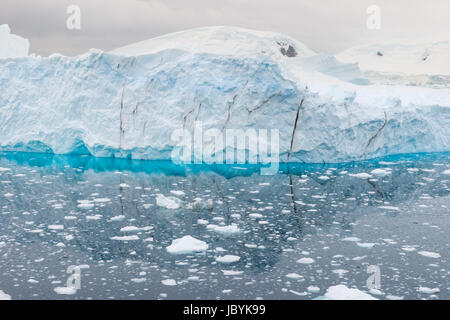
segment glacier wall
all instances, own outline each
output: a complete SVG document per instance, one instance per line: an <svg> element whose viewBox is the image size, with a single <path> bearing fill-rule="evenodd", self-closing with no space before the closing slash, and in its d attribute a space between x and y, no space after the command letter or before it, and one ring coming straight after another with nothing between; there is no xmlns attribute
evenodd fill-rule
<svg viewBox="0 0 450 320"><path fill-rule="evenodd" d="M286 57L276 58L262 54L240 55L194 52L172 48L136 56L129 56L93 51L77 57L52 56L48 58L34 57L0 60L0 150L9 151L45 152L59 154L89 154L99 157L115 157L150 160L170 159L175 142L171 140L172 133L179 128L193 131L195 121L202 121L204 128L233 129L278 129L280 133L280 160L295 162L344 162L400 153L435 152L450 151L450 89L438 89L398 86L359 86L310 69L306 70L299 61L302 57Z"/></svg>

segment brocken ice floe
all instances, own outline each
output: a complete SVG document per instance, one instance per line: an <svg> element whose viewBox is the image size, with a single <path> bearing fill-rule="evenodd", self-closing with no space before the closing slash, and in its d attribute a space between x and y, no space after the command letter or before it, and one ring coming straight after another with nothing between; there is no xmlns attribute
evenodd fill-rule
<svg viewBox="0 0 450 320"><path fill-rule="evenodd" d="M166 248L166 249L169 253L176 254L185 254L197 252L205 251L208 249L208 245L206 242L193 238L195 237L189 236L184 236L184 237L177 239L173 240L171 245Z"/></svg>

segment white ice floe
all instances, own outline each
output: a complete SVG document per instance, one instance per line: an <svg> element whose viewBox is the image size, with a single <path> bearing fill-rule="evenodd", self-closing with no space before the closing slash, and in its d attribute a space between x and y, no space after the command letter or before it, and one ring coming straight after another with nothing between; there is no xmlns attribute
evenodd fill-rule
<svg viewBox="0 0 450 320"><path fill-rule="evenodd" d="M223 274L226 276L234 276L241 275L245 272L242 271L232 270L222 270Z"/></svg>
<svg viewBox="0 0 450 320"><path fill-rule="evenodd" d="M357 242L357 245L362 248L365 248L370 249L374 247L375 245L375 243L365 243Z"/></svg>
<svg viewBox="0 0 450 320"><path fill-rule="evenodd" d="M156 203L158 206L173 210L178 209L180 208L183 202L179 199L175 197L171 196L167 196L167 197L161 194L157 194L156 197Z"/></svg>
<svg viewBox="0 0 450 320"><path fill-rule="evenodd" d="M162 284L168 286L175 286L177 285L177 281L173 279L165 279L161 281Z"/></svg>
<svg viewBox="0 0 450 320"><path fill-rule="evenodd" d="M432 252L428 251L418 251L418 255L419 254L426 257L433 258L439 258L441 257L439 253Z"/></svg>
<svg viewBox="0 0 450 320"><path fill-rule="evenodd" d="M170 193L174 194L176 196L184 196L185 194L185 192L180 190L171 190Z"/></svg>
<svg viewBox="0 0 450 320"><path fill-rule="evenodd" d="M54 288L54 290L57 294L62 295L72 295L76 293L77 292L76 288L68 287L58 287Z"/></svg>
<svg viewBox="0 0 450 320"><path fill-rule="evenodd" d="M438 288L419 287L417 289L418 292L428 294L434 294L440 292L440 289Z"/></svg>
<svg viewBox="0 0 450 320"><path fill-rule="evenodd" d="M173 240L171 245L166 248L167 251L172 254L185 254L197 252L205 251L208 249L208 245L206 242L193 238L195 237L189 236L184 236L184 237L177 239Z"/></svg>
<svg viewBox="0 0 450 320"><path fill-rule="evenodd" d="M378 208L388 210L395 211L399 211L401 210L397 207L393 206L379 206Z"/></svg>
<svg viewBox="0 0 450 320"><path fill-rule="evenodd" d="M358 173L356 174L350 174L348 175L356 178L364 179L368 179L372 177L373 176L367 173Z"/></svg>
<svg viewBox="0 0 450 320"><path fill-rule="evenodd" d="M375 169L371 171L372 176L373 175L380 176L384 176L388 175L392 173L391 170L386 169L382 169L378 168L379 169Z"/></svg>
<svg viewBox="0 0 450 320"><path fill-rule="evenodd" d="M186 209L194 211L210 210L213 209L213 200L211 199L206 199L206 200L199 198L195 198L193 203L187 203L185 206Z"/></svg>
<svg viewBox="0 0 450 320"><path fill-rule="evenodd" d="M48 225L48 229L53 230L62 230L64 229L64 225Z"/></svg>
<svg viewBox="0 0 450 320"><path fill-rule="evenodd" d="M357 242L361 241L361 239L356 237L345 237L347 238L343 238L342 241Z"/></svg>
<svg viewBox="0 0 450 320"><path fill-rule="evenodd" d="M7 294L1 290L0 291L0 300L11 300L11 296Z"/></svg>
<svg viewBox="0 0 450 320"><path fill-rule="evenodd" d="M216 260L217 262L224 263L232 263L236 262L240 260L240 257L235 255L224 255L226 256L217 257Z"/></svg>
<svg viewBox="0 0 450 320"><path fill-rule="evenodd" d="M238 226L234 224L225 226L221 226L212 224L208 224L210 225L207 225L207 229L212 231L226 235L237 234L235 233L240 233L241 231Z"/></svg>
<svg viewBox="0 0 450 320"><path fill-rule="evenodd" d="M117 236L111 237L111 240L124 241L135 241L141 239L136 235L131 235L127 236Z"/></svg>
<svg viewBox="0 0 450 320"><path fill-rule="evenodd" d="M289 273L285 275L287 276L285 277L292 279L302 279L303 277L303 276L296 273Z"/></svg>
<svg viewBox="0 0 450 320"><path fill-rule="evenodd" d="M312 258L306 257L302 258L301 258L296 261L297 263L306 264L311 264L315 262L316 261Z"/></svg>
<svg viewBox="0 0 450 320"><path fill-rule="evenodd" d="M316 293L320 292L320 288L316 286L309 286L307 289L308 291L312 293Z"/></svg>
<svg viewBox="0 0 450 320"><path fill-rule="evenodd" d="M360 290L353 288L349 288L341 283L340 285L332 286L328 288L324 296L316 298L319 299L342 300L378 300L378 299Z"/></svg>

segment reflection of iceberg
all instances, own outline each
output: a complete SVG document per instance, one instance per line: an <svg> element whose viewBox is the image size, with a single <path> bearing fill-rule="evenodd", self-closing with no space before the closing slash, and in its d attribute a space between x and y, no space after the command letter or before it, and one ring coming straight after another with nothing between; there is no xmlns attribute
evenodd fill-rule
<svg viewBox="0 0 450 320"><path fill-rule="evenodd" d="M340 162L401 153L450 151L450 89L439 90L398 86L362 86L348 83L360 77L356 65L340 63L333 57L319 56L298 41L282 35L228 27L212 27L191 30L161 37L119 49L111 53L93 51L74 58L59 56L0 60L0 149L33 152L89 154L100 157L169 160L176 141L171 140L172 133L178 129L193 130L195 121L202 121L206 129L279 129L281 161L328 162Z"/></svg>

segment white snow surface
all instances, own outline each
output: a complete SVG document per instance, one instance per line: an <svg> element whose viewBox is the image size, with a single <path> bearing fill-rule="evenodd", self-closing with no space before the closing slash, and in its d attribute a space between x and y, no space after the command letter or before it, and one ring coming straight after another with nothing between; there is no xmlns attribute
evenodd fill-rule
<svg viewBox="0 0 450 320"><path fill-rule="evenodd" d="M11 30L9 26L4 24L5 25L0 25L0 59L9 58L19 58L28 56L29 48L29 42L28 40L17 35L11 34Z"/></svg>
<svg viewBox="0 0 450 320"><path fill-rule="evenodd" d="M32 57L0 60L0 151L28 151L62 154L89 154L100 157L116 157L151 160L169 160L176 142L170 138L176 129L187 129L192 135L195 121L202 121L204 132L208 129L278 129L280 140L280 161L329 162L343 162L401 153L450 151L450 88L436 89L395 85L357 85L348 81L360 77L357 65L340 62L333 57L318 56L303 44L289 37L277 34L230 27L209 27L175 33L118 49L109 53L94 50L76 57L52 56L48 58ZM295 121L297 112L299 116L294 134Z"/></svg>
<svg viewBox="0 0 450 320"><path fill-rule="evenodd" d="M450 75L450 64L447 62L450 61L450 40L431 43L424 43L416 44L412 43L406 44L375 44L358 46L350 48L338 54L337 58L342 61L348 63L358 63L361 70L367 70L383 72L394 72L406 74L423 74Z"/></svg>

